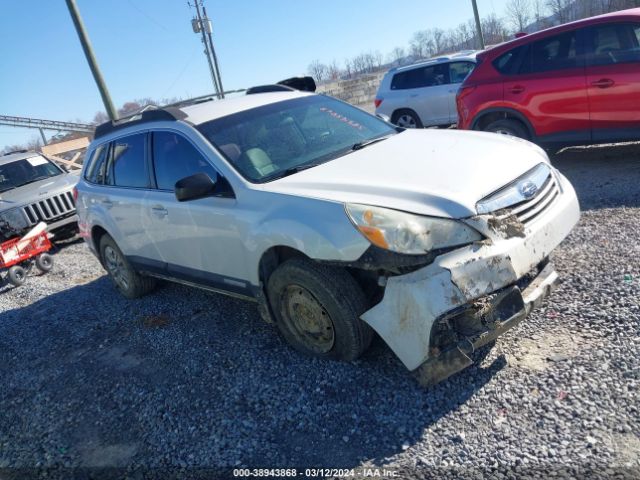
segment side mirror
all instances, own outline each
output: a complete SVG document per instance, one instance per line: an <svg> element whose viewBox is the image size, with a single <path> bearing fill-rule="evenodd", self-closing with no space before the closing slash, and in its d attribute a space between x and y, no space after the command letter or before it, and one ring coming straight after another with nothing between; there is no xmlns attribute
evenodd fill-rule
<svg viewBox="0 0 640 480"><path fill-rule="evenodd" d="M388 115L377 113L376 116L377 117L388 123L391 123L391 119Z"/></svg>
<svg viewBox="0 0 640 480"><path fill-rule="evenodd" d="M205 197L213 194L218 180L217 176L213 179L205 173L198 173L179 180L175 185L175 196L178 201L185 201Z"/></svg>

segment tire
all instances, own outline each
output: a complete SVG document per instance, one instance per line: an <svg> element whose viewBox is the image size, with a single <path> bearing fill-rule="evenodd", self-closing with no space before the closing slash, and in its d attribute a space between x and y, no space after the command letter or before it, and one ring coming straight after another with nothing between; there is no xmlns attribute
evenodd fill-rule
<svg viewBox="0 0 640 480"><path fill-rule="evenodd" d="M349 361L355 360L369 347L373 334L372 328L358 317L368 309L368 303L363 292L357 283L345 270L315 263L302 259L291 259L280 265L269 278L267 286L267 293L279 330L287 342L298 351L311 356L326 359Z"/></svg>
<svg viewBox="0 0 640 480"><path fill-rule="evenodd" d="M392 123L400 127L405 128L423 128L423 124L420 119L418 115L412 110L408 109L402 109L394 112L392 119Z"/></svg>
<svg viewBox="0 0 640 480"><path fill-rule="evenodd" d="M14 265L9 269L7 278L10 283L15 286L18 287L24 284L27 276L27 271L22 267L18 265Z"/></svg>
<svg viewBox="0 0 640 480"><path fill-rule="evenodd" d="M501 119L488 124L484 129L484 131L490 132L521 138L526 140L530 140L527 130L523 124L517 120L507 119Z"/></svg>
<svg viewBox="0 0 640 480"><path fill-rule="evenodd" d="M155 279L138 274L133 268L119 248L114 240L107 233L100 238L100 254L102 263L117 290L125 297L131 299L139 298L152 291L156 284Z"/></svg>
<svg viewBox="0 0 640 480"><path fill-rule="evenodd" d="M54 262L53 260L53 256L47 253L42 253L36 258L35 262L36 266L41 272L46 273L50 271L53 267Z"/></svg>

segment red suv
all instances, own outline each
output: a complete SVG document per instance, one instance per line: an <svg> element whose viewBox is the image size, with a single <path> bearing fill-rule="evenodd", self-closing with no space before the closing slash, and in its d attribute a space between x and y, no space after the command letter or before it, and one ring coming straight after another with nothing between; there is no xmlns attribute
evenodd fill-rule
<svg viewBox="0 0 640 480"><path fill-rule="evenodd" d="M546 146L559 145L597 143L640 139L640 8L594 17L563 25L522 37L495 47L477 56L478 65L462 84L457 97L460 129L492 131L521 137Z"/></svg>

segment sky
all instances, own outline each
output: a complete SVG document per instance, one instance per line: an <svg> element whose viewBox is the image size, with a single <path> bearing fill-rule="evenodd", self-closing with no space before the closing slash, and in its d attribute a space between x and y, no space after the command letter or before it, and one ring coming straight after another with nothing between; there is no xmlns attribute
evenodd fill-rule
<svg viewBox="0 0 640 480"><path fill-rule="evenodd" d="M320 0L204 0L208 15L213 22L213 38L225 90L276 82L284 78L306 74L308 65L315 59L327 64L335 59L342 67L344 60L364 52L378 50L385 56L396 46L407 47L414 32L435 27L448 29L472 18L471 0ZM148 97L155 99L178 97L185 98L212 93L213 89L200 37L193 33L190 22L196 11L189 7L186 0L76 0L115 107L133 99ZM104 107L83 53L64 0L0 0L0 114L56 120L88 122ZM40 137L37 130L0 125L0 150L6 145L19 144ZM481 16L493 14L503 17L506 0L477 0Z"/></svg>

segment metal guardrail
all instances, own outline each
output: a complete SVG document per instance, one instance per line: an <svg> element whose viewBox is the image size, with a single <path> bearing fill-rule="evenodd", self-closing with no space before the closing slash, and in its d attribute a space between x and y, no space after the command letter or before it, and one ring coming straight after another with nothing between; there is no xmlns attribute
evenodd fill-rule
<svg viewBox="0 0 640 480"><path fill-rule="evenodd" d="M80 123L57 121L14 116L0 115L0 125L7 125L11 126L62 131L72 131L93 134L95 127L94 125Z"/></svg>

